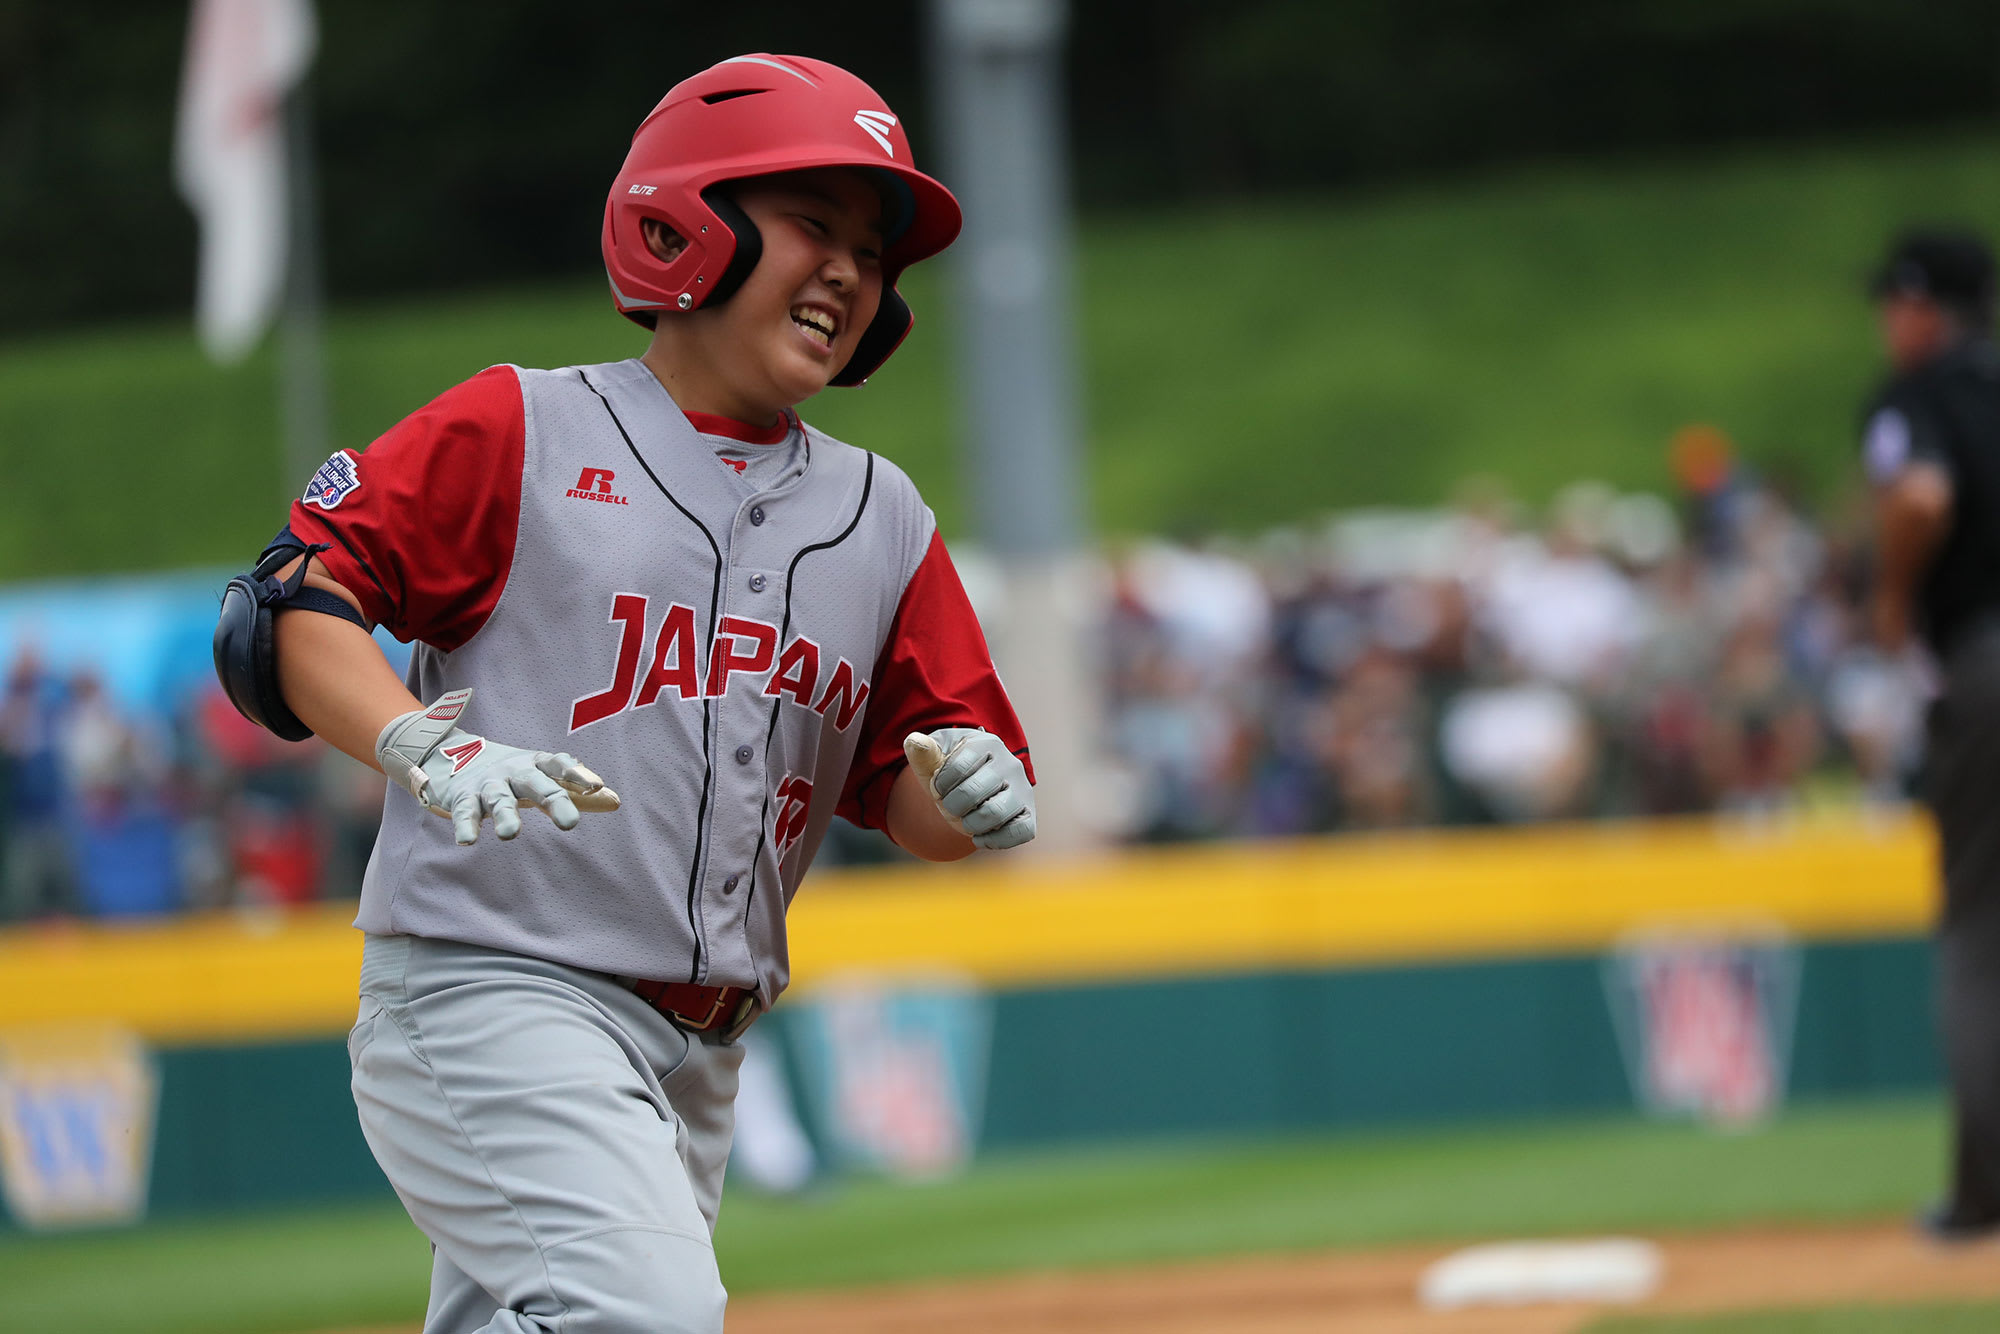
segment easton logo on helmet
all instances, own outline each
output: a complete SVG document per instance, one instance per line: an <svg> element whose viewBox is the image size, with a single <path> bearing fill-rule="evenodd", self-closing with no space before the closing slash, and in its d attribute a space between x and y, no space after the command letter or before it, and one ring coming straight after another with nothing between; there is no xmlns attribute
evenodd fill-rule
<svg viewBox="0 0 2000 1334"><path fill-rule="evenodd" d="M853 122L871 136L887 154L894 157L894 149L887 131L897 125L896 117L890 113L865 109L856 112Z"/></svg>

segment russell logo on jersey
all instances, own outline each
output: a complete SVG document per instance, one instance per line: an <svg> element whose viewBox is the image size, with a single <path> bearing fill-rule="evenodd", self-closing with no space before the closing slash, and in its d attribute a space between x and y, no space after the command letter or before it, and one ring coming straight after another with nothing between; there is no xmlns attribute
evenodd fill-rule
<svg viewBox="0 0 2000 1334"><path fill-rule="evenodd" d="M575 486L567 490L566 497L629 506L629 501L625 496L614 493L611 488L616 474L611 470L592 467L584 467Z"/></svg>

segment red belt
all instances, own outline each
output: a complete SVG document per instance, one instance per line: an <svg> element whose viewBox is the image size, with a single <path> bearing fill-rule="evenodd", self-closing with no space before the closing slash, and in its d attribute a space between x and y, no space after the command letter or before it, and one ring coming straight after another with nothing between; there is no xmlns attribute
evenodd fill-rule
<svg viewBox="0 0 2000 1334"><path fill-rule="evenodd" d="M755 1005L755 991L737 986L706 986L688 983L669 983L641 979L631 982L632 990L655 1009L689 1031L704 1032L733 1025L744 1017L747 1005Z"/></svg>

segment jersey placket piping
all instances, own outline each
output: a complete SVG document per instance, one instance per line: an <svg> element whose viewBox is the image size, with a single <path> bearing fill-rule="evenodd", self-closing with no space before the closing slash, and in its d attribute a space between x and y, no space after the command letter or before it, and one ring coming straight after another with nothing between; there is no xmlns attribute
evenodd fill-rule
<svg viewBox="0 0 2000 1334"><path fill-rule="evenodd" d="M701 887L706 867L713 802L715 768L714 745L714 700L703 698L703 784L697 812L695 846L691 860L687 890L687 916L694 947L688 982L700 983L707 972L708 956L704 914L700 911ZM579 369L578 377L601 401L632 456L663 496L698 528L708 542L715 561L707 639L712 642L718 621L724 561L713 532L672 493L645 459L605 394Z"/></svg>
<svg viewBox="0 0 2000 1334"><path fill-rule="evenodd" d="M869 502L876 456L869 452L866 459L863 490L855 512L846 527L832 539L800 548L787 567L785 602L778 641L781 645L788 639L796 571L806 555L840 546L856 530ZM743 910L746 931L758 884L758 874L769 833L769 813L771 798L768 759L782 700L774 698L768 719L765 749L767 770L763 803L759 824L759 837L751 868L750 879Z"/></svg>

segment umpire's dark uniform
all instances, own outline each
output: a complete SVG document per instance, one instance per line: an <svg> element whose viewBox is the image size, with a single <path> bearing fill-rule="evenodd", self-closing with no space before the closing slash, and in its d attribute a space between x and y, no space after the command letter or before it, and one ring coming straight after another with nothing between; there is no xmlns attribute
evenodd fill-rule
<svg viewBox="0 0 2000 1334"><path fill-rule="evenodd" d="M1990 336L1994 265L1983 243L1967 236L1906 236L1877 279L1876 295L1886 301L1900 295L1930 298L1959 316L1938 351L1895 375L1869 405L1863 448L1871 479L1884 486L1917 462L1932 464L1950 477L1950 518L1915 590L1916 623L1942 670L1942 692L1929 713L1923 795L1940 827L1945 895L1939 938L1939 1002L1955 1112L1955 1156L1951 1195L1926 1222L1940 1236L1970 1235L2000 1227L2000 356Z"/></svg>

